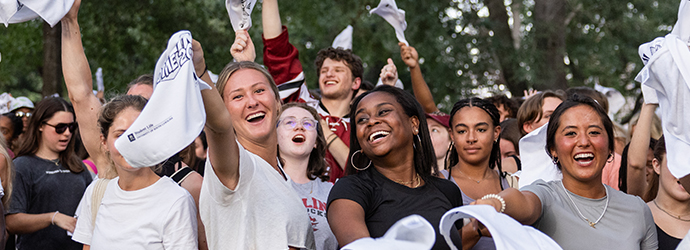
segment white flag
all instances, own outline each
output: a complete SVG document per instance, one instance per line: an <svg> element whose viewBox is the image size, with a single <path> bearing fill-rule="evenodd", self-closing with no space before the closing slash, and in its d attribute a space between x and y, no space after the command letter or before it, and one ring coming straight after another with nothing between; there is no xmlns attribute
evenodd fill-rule
<svg viewBox="0 0 690 250"><path fill-rule="evenodd" d="M409 44L405 38L404 31L406 30L407 24L405 20L405 11L398 8L394 0L381 0L378 6L370 11L370 14L375 13L382 17L390 24L394 27L397 39L402 42L409 46Z"/></svg>
<svg viewBox="0 0 690 250"><path fill-rule="evenodd" d="M149 101L139 116L115 143L115 146L129 164L136 168L153 166L167 159L192 143L204 127L206 116L200 90L211 88L196 75L193 64L192 37L189 31L183 30L172 35L165 50L157 62L154 73L154 91Z"/></svg>
<svg viewBox="0 0 690 250"><path fill-rule="evenodd" d="M641 45L638 51L646 65L634 79L642 84L643 95L646 103L658 103L661 115L662 126L667 151L666 155L670 172L678 179L690 174L690 168L687 164L687 158L685 154L690 151L690 51L687 46L690 39L690 3L686 0L680 2L678 19L671 33L663 38L657 38L651 42Z"/></svg>
<svg viewBox="0 0 690 250"><path fill-rule="evenodd" d="M75 0L0 0L0 21L7 27L9 23L19 23L29 21L39 17L46 21L51 27L55 26L70 10Z"/></svg>
<svg viewBox="0 0 690 250"><path fill-rule="evenodd" d="M333 48L337 48L339 47L345 49L352 49L353 31L353 26L349 25L338 35L337 35L333 42L332 46Z"/></svg>
<svg viewBox="0 0 690 250"><path fill-rule="evenodd" d="M226 8L233 27L234 31L244 30L248 30L252 26L251 15L253 9L256 3L256 0L226 0Z"/></svg>
<svg viewBox="0 0 690 250"><path fill-rule="evenodd" d="M489 231L497 250L539 249L550 250L562 249L555 241L545 234L531 226L523 225L507 215L497 212L494 207L486 205L470 205L455 208L450 210L443 215L439 224L439 229L444 238L453 250L458 250L455 246L451 244L451 240L448 234L457 220L465 218L474 218L483 224Z"/></svg>

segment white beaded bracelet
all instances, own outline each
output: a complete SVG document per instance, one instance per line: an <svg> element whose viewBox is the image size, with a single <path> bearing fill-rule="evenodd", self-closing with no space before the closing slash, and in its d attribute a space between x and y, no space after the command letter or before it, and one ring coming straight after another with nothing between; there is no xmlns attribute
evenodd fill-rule
<svg viewBox="0 0 690 250"><path fill-rule="evenodd" d="M496 194L488 194L484 196L480 199L491 199L489 198L497 199L501 204L501 208L499 212L499 213L503 213L505 211L506 205L505 200L500 196Z"/></svg>

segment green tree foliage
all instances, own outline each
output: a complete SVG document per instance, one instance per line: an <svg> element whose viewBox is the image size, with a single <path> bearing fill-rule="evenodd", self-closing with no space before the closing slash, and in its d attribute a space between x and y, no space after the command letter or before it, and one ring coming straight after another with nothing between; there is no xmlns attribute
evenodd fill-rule
<svg viewBox="0 0 690 250"><path fill-rule="evenodd" d="M539 54L544 52L537 36L550 24L535 20L535 11L549 12L549 8L534 8L540 0L397 0L397 6L407 12L407 39L418 51L422 60L421 68L441 109L448 111L451 104L462 97L508 91L521 96L521 90L529 87L552 88L549 82L544 82L542 73L551 69ZM121 93L127 83L139 75L151 72L170 35L179 30L188 29L203 45L209 69L217 73L232 59L229 50L234 34L222 0L190 0L142 1L123 0L119 1L83 1L79 19L86 53L93 71L102 66L107 91ZM605 2L593 0L561 0L565 7L564 35L565 46L561 48L567 85L575 86L599 84L617 88L627 95L639 94L639 85L632 80L643 65L637 55L637 46L669 32L677 16L678 1L664 0L614 0ZM313 62L319 49L330 46L334 37L349 24L354 27L353 49L365 62L365 79L374 82L387 58L393 58L399 70L401 79L409 89L409 74L401 60L394 31L381 17L369 14L369 10L377 6L380 0L300 0L280 2L281 16L290 33L290 40L299 50L309 86L316 89L316 71ZM0 89L23 95L40 92L41 50L41 22L34 21L0 28ZM257 4L253 13L253 26L249 32L256 44L258 62L262 57L261 26L261 5ZM554 13L539 13L544 16Z"/></svg>

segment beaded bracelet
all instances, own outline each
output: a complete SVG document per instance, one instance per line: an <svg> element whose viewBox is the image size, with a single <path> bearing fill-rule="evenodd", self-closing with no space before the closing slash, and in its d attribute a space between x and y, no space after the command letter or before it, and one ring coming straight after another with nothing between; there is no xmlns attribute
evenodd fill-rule
<svg viewBox="0 0 690 250"><path fill-rule="evenodd" d="M505 200L500 196L496 194L488 194L484 196L480 199L497 199L501 204L501 208L499 212L499 213L503 213L505 211L506 205Z"/></svg>

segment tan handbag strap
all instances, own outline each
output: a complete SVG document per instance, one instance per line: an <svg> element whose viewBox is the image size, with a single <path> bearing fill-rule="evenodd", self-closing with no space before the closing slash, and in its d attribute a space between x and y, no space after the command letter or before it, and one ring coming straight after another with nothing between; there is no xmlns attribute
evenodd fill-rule
<svg viewBox="0 0 690 250"><path fill-rule="evenodd" d="M91 206L92 224L92 228L95 229L95 222L98 211L105 192L108 184L112 179L98 179L96 182L92 195Z"/></svg>

